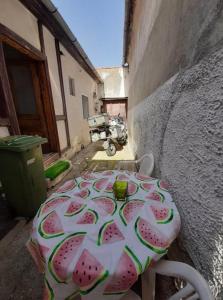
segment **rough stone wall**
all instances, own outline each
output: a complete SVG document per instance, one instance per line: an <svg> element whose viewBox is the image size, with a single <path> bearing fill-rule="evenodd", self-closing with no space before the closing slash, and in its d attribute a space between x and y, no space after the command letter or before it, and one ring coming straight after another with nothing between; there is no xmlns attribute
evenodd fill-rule
<svg viewBox="0 0 223 300"><path fill-rule="evenodd" d="M223 169L223 49L220 49L203 59L196 65L189 69L177 74L151 95L132 109L130 113L133 121L130 127L132 145L136 153L140 155L152 151L155 156L155 175L165 179L170 183L172 193L182 218L182 228L179 239L181 243L185 248L196 267L204 276L208 280L216 299L223 299L223 191L222 187Z"/></svg>

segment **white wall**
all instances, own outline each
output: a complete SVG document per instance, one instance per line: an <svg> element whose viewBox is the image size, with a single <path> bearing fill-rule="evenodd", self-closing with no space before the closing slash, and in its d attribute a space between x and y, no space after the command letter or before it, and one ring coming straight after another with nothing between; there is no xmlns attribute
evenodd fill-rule
<svg viewBox="0 0 223 300"><path fill-rule="evenodd" d="M82 95L88 96L89 102L89 109L90 115L95 114L95 105L98 100L98 95L95 99L93 96L94 92L99 93L98 86L94 80L83 69L66 50L62 45L60 45L61 49L64 54L61 57L65 94L67 108L68 122L72 149L71 153L80 150L81 144L87 145L90 141L89 136L89 130L87 120L83 120L82 99ZM35 47L40 49L40 44L38 30L37 19L17 0L0 0L0 22L22 37ZM45 44L45 49L48 63L55 113L57 115L64 115L62 98L55 45L55 38L47 28L43 25L43 33ZM68 145L66 135L65 120L61 120L57 122L60 147L63 151ZM69 76L75 79L76 96L71 96L69 92L69 84L68 80ZM0 127L0 136L8 135L7 128Z"/></svg>
<svg viewBox="0 0 223 300"><path fill-rule="evenodd" d="M40 44L38 30L37 19L17 0L0 0L0 23L1 23L19 35L31 44L37 48L40 49Z"/></svg>
<svg viewBox="0 0 223 300"><path fill-rule="evenodd" d="M0 125L0 137L5 137L10 135L7 127L2 126L2 128Z"/></svg>
<svg viewBox="0 0 223 300"><path fill-rule="evenodd" d="M89 129L87 121L83 119L82 96L83 95L87 96L89 101L89 111L90 115L96 114L94 109L95 105L95 100L97 100L92 97L95 90L97 94L97 84L73 58L66 50L61 44L60 48L63 53L61 57L63 75L65 94L67 108L68 122L70 135L71 145L74 151L80 150L81 143L85 145L90 142L89 135ZM75 96L70 95L69 86L69 77L73 78L75 83Z"/></svg>
<svg viewBox="0 0 223 300"><path fill-rule="evenodd" d="M104 67L106 68L98 68L97 70L99 74L104 82L104 98L118 98L127 97L127 93L125 90L124 79L124 75L125 73L122 67L114 67L108 68Z"/></svg>
<svg viewBox="0 0 223 300"><path fill-rule="evenodd" d="M63 106L61 92L61 88L60 84L58 68L56 52L55 43L55 39L53 35L51 34L47 28L43 27L43 32L45 44L45 49L48 62L49 72L50 76L51 86L53 97L55 113L57 115L64 115ZM61 150L65 149L67 146L66 131L65 127L65 123L62 119L62 121L57 121L57 126L59 138L59 141Z"/></svg>

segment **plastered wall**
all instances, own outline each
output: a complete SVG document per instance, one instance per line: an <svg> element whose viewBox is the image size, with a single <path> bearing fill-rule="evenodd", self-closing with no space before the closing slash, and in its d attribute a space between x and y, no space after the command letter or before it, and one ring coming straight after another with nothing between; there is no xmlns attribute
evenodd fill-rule
<svg viewBox="0 0 223 300"><path fill-rule="evenodd" d="M104 67L106 68L98 68L97 70L101 77L104 83L104 98L118 98L127 97L127 92L124 85L125 75L124 69L121 67L114 67L108 68Z"/></svg>
<svg viewBox="0 0 223 300"><path fill-rule="evenodd" d="M1 0L0 3L0 23L1 23L19 35L27 41L38 49L40 50L40 44L39 40L37 20L18 0Z"/></svg>
<svg viewBox="0 0 223 300"><path fill-rule="evenodd" d="M71 56L61 44L60 48L64 54L61 56L62 65L63 77L65 93L67 109L69 129L72 149L73 147L74 151L80 151L81 144L85 145L90 142L89 135L89 129L87 121L83 118L82 95L87 96L89 103L89 114L92 115L95 113L95 106L97 99L97 85L93 79L89 76ZM70 95L69 84L69 77L74 78L75 91L75 95Z"/></svg>
<svg viewBox="0 0 223 300"><path fill-rule="evenodd" d="M223 2L219 0L207 1L177 1L173 0L161 1L143 1L136 1L136 8L133 20L133 31L131 37L128 60L129 66L128 80L126 84L129 88L129 106L128 119L130 144L135 153L139 156L145 153L153 152L155 157L155 176L163 178L170 182L170 189L181 215L182 221L182 227L178 242L181 248L178 255L175 259L183 259L183 253L187 253L195 266L208 281L212 289L215 299L223 299L223 208L222 204L223 150L223 45L222 19Z"/></svg>
<svg viewBox="0 0 223 300"><path fill-rule="evenodd" d="M195 266L209 282L216 299L223 299L223 208L222 203L223 195L222 191L223 163L223 95L222 89L223 83L223 50L221 49L186 71L176 75L158 89L150 96L146 98L129 111L132 121L130 125L131 137L130 142L134 150L139 156L145 153L153 152L155 157L155 176L163 178L169 182L171 187L171 192L179 210L182 220L182 228L179 238L183 249L187 251ZM178 259L183 259L179 255Z"/></svg>

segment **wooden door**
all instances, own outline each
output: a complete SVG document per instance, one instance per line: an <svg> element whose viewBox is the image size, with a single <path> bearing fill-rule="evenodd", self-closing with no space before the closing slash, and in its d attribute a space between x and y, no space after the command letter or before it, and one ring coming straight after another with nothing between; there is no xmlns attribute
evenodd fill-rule
<svg viewBox="0 0 223 300"><path fill-rule="evenodd" d="M117 116L119 114L126 122L127 116L127 100L120 100L116 99L118 100L104 100L104 111L108 113L111 116Z"/></svg>
<svg viewBox="0 0 223 300"><path fill-rule="evenodd" d="M47 138L47 134L46 119L44 115L43 104L41 96L40 84L38 74L38 62L32 61L10 62L7 64L12 92L14 100L15 106L21 134L30 135L38 135ZM48 153L49 149L49 145L43 145L43 151Z"/></svg>

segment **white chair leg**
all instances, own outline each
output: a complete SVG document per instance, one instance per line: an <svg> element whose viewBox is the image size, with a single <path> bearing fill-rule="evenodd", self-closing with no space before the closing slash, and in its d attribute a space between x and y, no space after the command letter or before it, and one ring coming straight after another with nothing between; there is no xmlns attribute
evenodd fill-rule
<svg viewBox="0 0 223 300"><path fill-rule="evenodd" d="M203 300L212 300L214 299L211 292L209 287L206 281L197 270L191 267L191 266L184 263L174 261L160 260L154 267L154 271L159 274L168 276L173 277L179 277L183 279L187 282L192 286L193 286L195 291L199 294L199 298ZM192 295L188 300L192 300L196 299L196 295Z"/></svg>
<svg viewBox="0 0 223 300"><path fill-rule="evenodd" d="M155 300L155 284L156 276L155 272L151 269L146 270L141 276L142 284L142 300Z"/></svg>
<svg viewBox="0 0 223 300"><path fill-rule="evenodd" d="M188 282L185 287L181 289L167 300L178 300L184 297L188 297L188 295L191 295L195 290L193 286L191 286ZM197 296L197 293L196 294Z"/></svg>

